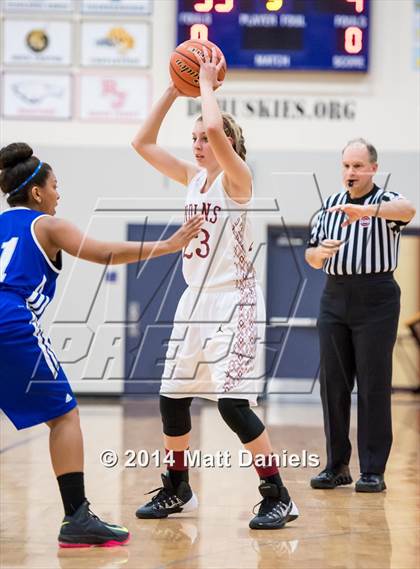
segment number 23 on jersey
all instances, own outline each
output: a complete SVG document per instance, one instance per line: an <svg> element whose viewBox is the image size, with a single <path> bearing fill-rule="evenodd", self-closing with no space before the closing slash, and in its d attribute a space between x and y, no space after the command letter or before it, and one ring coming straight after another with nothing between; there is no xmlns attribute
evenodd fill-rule
<svg viewBox="0 0 420 569"><path fill-rule="evenodd" d="M187 251L187 248L185 249L183 254L184 258L190 259L194 256L194 252L199 258L205 258L209 255L210 251L210 247L208 243L210 237L210 233L205 229L201 228L199 236L203 233L204 237L200 241L200 247L196 248L194 251L190 252Z"/></svg>

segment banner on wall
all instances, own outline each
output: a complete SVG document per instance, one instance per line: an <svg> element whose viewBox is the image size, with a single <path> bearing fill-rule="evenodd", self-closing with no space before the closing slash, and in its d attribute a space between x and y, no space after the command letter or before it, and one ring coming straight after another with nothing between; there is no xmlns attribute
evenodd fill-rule
<svg viewBox="0 0 420 569"><path fill-rule="evenodd" d="M49 12L47 11L56 12L67 12L73 10L74 6L74 0L4 0L4 10L12 12L21 12L37 11Z"/></svg>
<svg viewBox="0 0 420 569"><path fill-rule="evenodd" d="M151 0L82 0L81 9L82 13L107 14L150 14L152 10L152 4Z"/></svg>
<svg viewBox="0 0 420 569"><path fill-rule="evenodd" d="M218 99L221 110L241 119L270 119L316 121L323 120L340 122L355 121L357 112L357 105L354 99L315 97L275 97L239 96L226 96ZM201 114L201 106L199 101L194 99L187 99L187 116L193 116Z"/></svg>
<svg viewBox="0 0 420 569"><path fill-rule="evenodd" d="M71 119L71 76L55 74L22 74L5 72L3 76L3 116L7 118L48 119Z"/></svg>
<svg viewBox="0 0 420 569"><path fill-rule="evenodd" d="M79 77L78 95L79 117L84 120L99 120L110 121L115 120L142 121L148 113L150 101L150 85L148 76L101 74L84 74Z"/></svg>
<svg viewBox="0 0 420 569"><path fill-rule="evenodd" d="M82 50L81 63L85 66L125 66L148 67L150 64L150 28L148 23L137 23L133 24L122 22L115 23L110 21L101 23L91 22L84 22L82 25Z"/></svg>
<svg viewBox="0 0 420 569"><path fill-rule="evenodd" d="M72 30L70 22L51 21L19 20L6 20L4 26L4 63L9 64L23 64L36 63L46 65L71 65L71 40Z"/></svg>

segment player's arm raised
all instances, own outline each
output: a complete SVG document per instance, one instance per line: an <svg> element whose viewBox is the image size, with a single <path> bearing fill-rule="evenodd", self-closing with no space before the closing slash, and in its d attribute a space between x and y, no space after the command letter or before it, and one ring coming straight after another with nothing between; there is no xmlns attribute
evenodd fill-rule
<svg viewBox="0 0 420 569"><path fill-rule="evenodd" d="M203 216L197 215L189 220L168 239L154 242L106 242L95 240L87 236L71 223L63 219L46 216L40 219L35 225L35 234L41 246L50 258L54 258L59 250L63 250L72 256L96 263L110 265L134 263L144 259L156 257L176 252L185 247L193 237L197 235L204 220Z"/></svg>
<svg viewBox="0 0 420 569"><path fill-rule="evenodd" d="M162 123L169 110L177 97L181 95L179 91L171 84L154 106L150 114L132 141L133 148L150 164L164 175L186 186L193 177L198 171L198 167L194 164L177 158L157 144L157 138Z"/></svg>
<svg viewBox="0 0 420 569"><path fill-rule="evenodd" d="M224 131L222 117L213 88L221 84L217 78L220 70L224 63L223 57L216 65L217 56L214 47L211 53L204 48L204 61L199 55L195 54L197 60L200 64L200 90L201 94L203 123L205 131L213 152L225 175L224 184L228 195L234 200L240 203L246 203L252 197L252 177L249 168L245 162L233 149L231 141Z"/></svg>

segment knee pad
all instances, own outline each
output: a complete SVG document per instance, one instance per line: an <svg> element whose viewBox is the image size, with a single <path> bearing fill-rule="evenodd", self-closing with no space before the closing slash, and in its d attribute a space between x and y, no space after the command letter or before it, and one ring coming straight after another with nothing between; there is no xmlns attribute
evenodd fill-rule
<svg viewBox="0 0 420 569"><path fill-rule="evenodd" d="M183 398L179 399L162 396L160 396L160 409L163 425L163 431L166 436L181 436L187 434L191 429L191 420L190 409L192 398Z"/></svg>
<svg viewBox="0 0 420 569"><path fill-rule="evenodd" d="M265 426L254 412L250 408L249 401L244 399L220 398L218 401L218 408L221 415L229 427L236 433L243 444L249 443L261 435L265 428Z"/></svg>

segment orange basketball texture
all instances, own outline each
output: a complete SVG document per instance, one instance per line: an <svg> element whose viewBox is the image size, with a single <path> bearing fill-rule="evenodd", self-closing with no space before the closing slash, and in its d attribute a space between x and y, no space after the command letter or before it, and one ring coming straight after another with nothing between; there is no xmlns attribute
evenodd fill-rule
<svg viewBox="0 0 420 569"><path fill-rule="evenodd" d="M217 60L218 63L223 56L222 51L213 43L207 40L187 40L176 47L170 58L170 76L176 88L184 95L192 97L196 97L200 95L199 78L200 67L193 53L195 53L204 58L203 46L210 52L212 48L216 48ZM225 63L219 71L218 80L223 81L226 74L226 65Z"/></svg>

